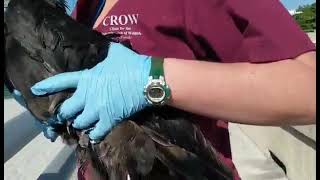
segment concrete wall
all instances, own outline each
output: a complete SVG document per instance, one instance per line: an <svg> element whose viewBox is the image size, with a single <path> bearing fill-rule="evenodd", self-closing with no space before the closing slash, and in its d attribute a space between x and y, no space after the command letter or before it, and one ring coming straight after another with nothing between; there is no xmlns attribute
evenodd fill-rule
<svg viewBox="0 0 320 180"><path fill-rule="evenodd" d="M316 44L316 31L312 32L307 33L307 34L311 40L312 42Z"/></svg>
<svg viewBox="0 0 320 180"><path fill-rule="evenodd" d="M36 127L35 121L29 112L28 112L13 99L6 99L4 102L4 174L4 180L30 180L41 179L49 180L53 179L55 180L62 179L60 180L77 179L76 172L76 164L75 157L73 153L73 148L68 147L58 138L56 142L52 143L44 137L39 128Z"/></svg>
<svg viewBox="0 0 320 180"><path fill-rule="evenodd" d="M269 151L272 151L281 162L285 165L286 169L286 174L289 180L316 180L316 126L314 125L309 126L287 127L263 127L246 125L232 124L235 126L243 133L242 136L247 136L264 155L265 155L266 159L270 159ZM248 153L249 149L245 150L241 148L233 143L233 151ZM230 140L234 142L239 141L239 136ZM244 158L237 160L237 156L240 155L235 154L236 161L246 161ZM255 156L255 155L251 153L251 156ZM242 165L238 163L238 167ZM242 172L245 174L248 172ZM264 178L258 178L262 180ZM232 135L232 129L231 132ZM241 172L241 166L240 169Z"/></svg>

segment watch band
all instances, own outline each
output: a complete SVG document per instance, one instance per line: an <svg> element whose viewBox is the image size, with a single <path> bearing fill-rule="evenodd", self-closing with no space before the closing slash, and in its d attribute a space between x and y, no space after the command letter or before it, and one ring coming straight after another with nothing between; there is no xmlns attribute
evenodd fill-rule
<svg viewBox="0 0 320 180"><path fill-rule="evenodd" d="M151 59L151 65L150 76L151 76L155 79L159 79L161 75L163 78L164 76L163 61L164 61L163 58L153 57Z"/></svg>
<svg viewBox="0 0 320 180"><path fill-rule="evenodd" d="M144 89L144 93L145 97L149 103L156 106L165 105L169 100L171 96L171 92L169 86L166 84L164 74L164 66L163 68L164 59L162 58L155 57L151 57L151 67L148 80L148 84L146 85ZM152 93L154 89L164 91L164 96L160 97L158 97L154 94L152 94Z"/></svg>

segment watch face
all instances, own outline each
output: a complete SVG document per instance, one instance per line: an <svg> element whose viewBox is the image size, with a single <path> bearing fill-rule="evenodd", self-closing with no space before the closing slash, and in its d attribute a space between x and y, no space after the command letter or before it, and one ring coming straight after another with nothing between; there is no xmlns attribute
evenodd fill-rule
<svg viewBox="0 0 320 180"><path fill-rule="evenodd" d="M164 99L165 95L165 91L160 87L151 87L148 92L149 97L151 101L156 102L160 102Z"/></svg>

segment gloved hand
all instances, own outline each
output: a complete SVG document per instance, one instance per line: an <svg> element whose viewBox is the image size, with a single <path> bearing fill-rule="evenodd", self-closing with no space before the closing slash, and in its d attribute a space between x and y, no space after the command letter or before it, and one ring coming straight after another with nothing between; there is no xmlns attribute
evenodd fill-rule
<svg viewBox="0 0 320 180"><path fill-rule="evenodd" d="M37 121L37 124L42 131L45 137L53 142L57 139L58 135L54 130L54 128L50 126L40 123L40 121ZM12 95L14 98L21 106L26 107L26 104L19 90L14 89L14 90L12 94Z"/></svg>
<svg viewBox="0 0 320 180"><path fill-rule="evenodd" d="M151 65L151 57L137 54L119 43L111 43L109 50L108 57L91 69L82 71L62 73L37 83L31 89L35 95L43 95L60 91L70 88L77 88L72 97L66 100L61 106L57 115L57 119L63 123L70 118L75 116L79 112L83 112L73 121L73 127L77 129L86 129L96 125L89 134L90 140L98 141L102 139L110 130L114 126L134 113L138 112L148 105L143 93L144 87L147 83Z"/></svg>

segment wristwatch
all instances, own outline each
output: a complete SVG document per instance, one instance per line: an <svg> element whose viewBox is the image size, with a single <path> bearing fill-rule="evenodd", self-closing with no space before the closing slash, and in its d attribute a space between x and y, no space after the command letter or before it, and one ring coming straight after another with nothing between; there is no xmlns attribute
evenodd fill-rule
<svg viewBox="0 0 320 180"><path fill-rule="evenodd" d="M163 60L162 58L152 57L151 60L151 68L149 76L147 85L144 88L144 95L148 102L152 105L162 105L166 104L169 100L171 96L170 87L166 84L164 75L163 64Z"/></svg>

